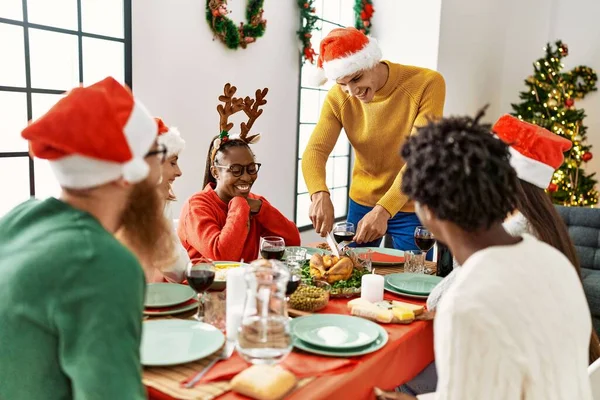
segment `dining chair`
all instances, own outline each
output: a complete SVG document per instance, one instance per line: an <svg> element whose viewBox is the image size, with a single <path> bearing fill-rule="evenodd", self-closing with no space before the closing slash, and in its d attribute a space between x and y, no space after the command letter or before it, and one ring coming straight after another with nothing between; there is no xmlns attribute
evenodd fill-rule
<svg viewBox="0 0 600 400"><path fill-rule="evenodd" d="M588 372L592 390L592 396L593 400L600 400L600 359L598 359L588 367Z"/></svg>

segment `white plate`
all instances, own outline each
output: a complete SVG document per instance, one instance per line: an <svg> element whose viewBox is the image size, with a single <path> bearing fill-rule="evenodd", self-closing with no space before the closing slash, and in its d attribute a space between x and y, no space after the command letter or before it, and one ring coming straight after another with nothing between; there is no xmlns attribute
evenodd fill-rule
<svg viewBox="0 0 600 400"><path fill-rule="evenodd" d="M176 319L145 321L143 325L141 348L141 363L145 366L168 366L186 363L201 359L212 354L221 348L225 340L224 334L211 325L194 321Z"/></svg>

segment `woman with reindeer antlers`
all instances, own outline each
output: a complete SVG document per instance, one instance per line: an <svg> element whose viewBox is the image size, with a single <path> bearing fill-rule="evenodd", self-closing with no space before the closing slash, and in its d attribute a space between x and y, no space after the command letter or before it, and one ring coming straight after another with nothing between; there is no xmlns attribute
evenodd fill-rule
<svg viewBox="0 0 600 400"><path fill-rule="evenodd" d="M282 214L263 197L251 193L252 184L256 181L261 164L256 162L255 156L248 145L258 142L260 134L249 135L250 129L263 110L259 108L266 103L267 88L256 91L256 99L233 97L237 89L228 83L219 99L223 103L217 107L220 117L220 134L213 139L208 152L203 190L195 194L183 205L178 228L178 234L192 261L201 257L205 257L213 260L236 261L244 260L250 261L258 258L260 236L281 236L287 245L296 246L300 244L300 236L296 225ZM241 123L241 131L238 138L231 137L229 133L234 124L227 121L230 116L242 110L248 117L248 121Z"/></svg>

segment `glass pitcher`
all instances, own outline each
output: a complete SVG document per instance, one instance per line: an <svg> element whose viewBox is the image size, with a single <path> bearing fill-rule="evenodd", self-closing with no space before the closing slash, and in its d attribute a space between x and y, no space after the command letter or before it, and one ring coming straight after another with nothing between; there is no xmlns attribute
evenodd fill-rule
<svg viewBox="0 0 600 400"><path fill-rule="evenodd" d="M275 364L283 360L292 349L286 305L285 296L289 275L287 269L281 262L274 260L257 260L247 267L245 276L247 293L241 326L239 330L237 345L238 353L247 361L253 364Z"/></svg>

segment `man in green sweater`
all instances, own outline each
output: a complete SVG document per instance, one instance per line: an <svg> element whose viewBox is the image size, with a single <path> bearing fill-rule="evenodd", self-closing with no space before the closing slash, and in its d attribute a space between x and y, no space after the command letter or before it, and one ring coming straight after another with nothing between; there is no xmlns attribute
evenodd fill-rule
<svg viewBox="0 0 600 400"><path fill-rule="evenodd" d="M75 399L146 399L142 383L139 352L145 283L143 271L135 257L114 238L113 233L121 227L146 215L146 224L156 237L163 233L163 221L153 215L160 216L160 202L155 194L165 150L156 145L157 123L133 97L129 90L110 77L89 87L74 89L47 113L24 130L21 135L29 141L32 155L49 161L54 173L63 190L60 199L30 200L18 206L0 220L0 399L13 400Z"/></svg>

